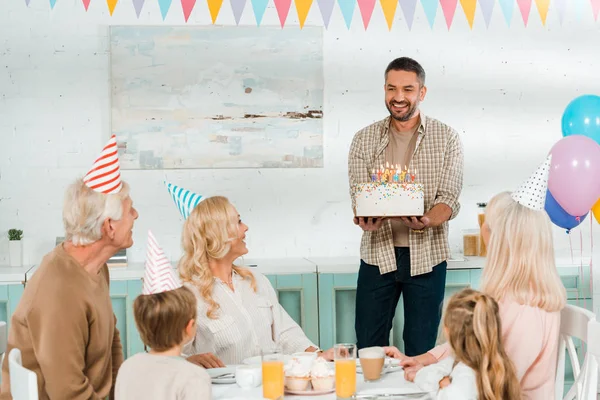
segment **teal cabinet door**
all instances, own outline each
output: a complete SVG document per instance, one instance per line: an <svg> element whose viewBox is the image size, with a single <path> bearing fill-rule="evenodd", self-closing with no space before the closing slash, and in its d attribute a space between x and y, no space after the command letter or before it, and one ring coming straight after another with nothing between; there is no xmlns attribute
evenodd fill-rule
<svg viewBox="0 0 600 400"><path fill-rule="evenodd" d="M319 347L319 329L317 287L317 277L316 273L311 273L307 274L275 275L266 275L278 294L278 300L281 305L295 322L299 325L310 340Z"/></svg>
<svg viewBox="0 0 600 400"><path fill-rule="evenodd" d="M119 331L125 359L137 353L144 351L144 347L135 324L133 313L133 303L135 299L142 291L142 280L115 280L110 282L110 295L114 313L117 319L117 328Z"/></svg>
<svg viewBox="0 0 600 400"><path fill-rule="evenodd" d="M7 331L10 330L11 318L13 313L14 313L23 293L24 289L24 285L16 283L14 284L0 285L0 321L6 321L7 325Z"/></svg>

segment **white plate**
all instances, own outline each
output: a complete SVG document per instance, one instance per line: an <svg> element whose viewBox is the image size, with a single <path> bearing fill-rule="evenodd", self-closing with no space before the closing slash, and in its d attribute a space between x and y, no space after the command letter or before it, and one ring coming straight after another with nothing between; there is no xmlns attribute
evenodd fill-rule
<svg viewBox="0 0 600 400"><path fill-rule="evenodd" d="M285 391L286 394L295 395L302 395L313 396L326 394L331 393L335 391L335 387L331 388L333 389L326 390L322 390L318 391L313 389L301 391L290 390L286 388Z"/></svg>
<svg viewBox="0 0 600 400"><path fill-rule="evenodd" d="M397 387L399 388L377 388L361 390L356 394L359 395L395 395L395 394L399 395L408 394L423 394L424 396L428 394L417 388Z"/></svg>
<svg viewBox="0 0 600 400"><path fill-rule="evenodd" d="M385 374L397 371L402 369L402 368L399 364L400 361L396 359L387 357L385 361L386 365L390 364L389 365ZM362 373L362 368L360 364L360 359L356 358L356 367L357 373L363 374Z"/></svg>
<svg viewBox="0 0 600 400"><path fill-rule="evenodd" d="M215 368L205 369L211 378L211 382L215 384L227 384L236 383L235 376L235 371L236 371L235 367L226 367L222 368ZM224 378L212 378L227 373L233 373L233 377L229 376Z"/></svg>
<svg viewBox="0 0 600 400"><path fill-rule="evenodd" d="M253 356L255 357L250 357L243 360L242 363L248 365L260 365L261 363L261 356ZM283 360L284 364L286 364L292 359L292 355L283 355Z"/></svg>

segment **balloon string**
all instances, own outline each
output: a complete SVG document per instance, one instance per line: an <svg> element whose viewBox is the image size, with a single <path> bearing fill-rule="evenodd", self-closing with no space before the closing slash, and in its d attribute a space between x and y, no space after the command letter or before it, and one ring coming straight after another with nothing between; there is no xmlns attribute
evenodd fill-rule
<svg viewBox="0 0 600 400"><path fill-rule="evenodd" d="M593 255L594 257L593 248L593 226L592 219L594 218L590 218L590 255L591 253L589 266L590 280L590 295L593 298L594 293L593 288L594 283L593 274Z"/></svg>
<svg viewBox="0 0 600 400"><path fill-rule="evenodd" d="M582 233L581 229L579 229L580 237L580 282L584 282L583 263L583 240ZM586 297L587 296L583 295L583 302L584 306L583 307L587 309L586 302ZM583 292L583 287L582 290Z"/></svg>
<svg viewBox="0 0 600 400"><path fill-rule="evenodd" d="M571 252L571 263L574 264L573 248L571 235L569 234L570 254ZM568 230L567 233L569 233L570 232Z"/></svg>

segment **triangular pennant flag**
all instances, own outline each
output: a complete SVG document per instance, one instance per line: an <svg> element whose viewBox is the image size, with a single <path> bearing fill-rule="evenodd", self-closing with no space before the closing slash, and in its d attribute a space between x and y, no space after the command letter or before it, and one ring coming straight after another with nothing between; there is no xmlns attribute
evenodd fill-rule
<svg viewBox="0 0 600 400"><path fill-rule="evenodd" d="M164 21L169 10L172 0L158 0L160 10L161 12L162 18Z"/></svg>
<svg viewBox="0 0 600 400"><path fill-rule="evenodd" d="M348 29L350 29L351 23L352 23L353 15L355 8L356 0L338 0L338 4L342 13L345 22Z"/></svg>
<svg viewBox="0 0 600 400"><path fill-rule="evenodd" d="M366 30L369 24L375 5L376 0L357 0L360 12L362 17L364 28Z"/></svg>
<svg viewBox="0 0 600 400"><path fill-rule="evenodd" d="M274 0L275 5L278 15L281 26L283 28L285 24L289 11L291 4L291 0Z"/></svg>
<svg viewBox="0 0 600 400"><path fill-rule="evenodd" d="M230 0L230 4L233 12L236 23L238 26L244 9L245 8L246 0Z"/></svg>
<svg viewBox="0 0 600 400"><path fill-rule="evenodd" d="M93 165L84 177L83 180L88 187L97 192L107 194L113 194L117 193L121 190L122 186L117 144L115 135L112 135L108 142L104 147L101 153L96 159Z"/></svg>
<svg viewBox="0 0 600 400"><path fill-rule="evenodd" d="M398 0L380 0L380 2L388 27L389 30L391 30L397 7L398 3Z"/></svg>
<svg viewBox="0 0 600 400"><path fill-rule="evenodd" d="M224 0L207 0L208 6L210 12L212 23L215 24L217 18L221 8L223 1Z"/></svg>
<svg viewBox="0 0 600 400"><path fill-rule="evenodd" d="M137 17L139 18L142 8L144 4L145 0L133 0L134 8L136 12Z"/></svg>
<svg viewBox="0 0 600 400"><path fill-rule="evenodd" d="M477 2L477 0L460 0L461 5L470 27L472 30L474 20Z"/></svg>
<svg viewBox="0 0 600 400"><path fill-rule="evenodd" d="M539 14L543 25L545 25L549 7L550 1L551 0L535 0L538 11Z"/></svg>
<svg viewBox="0 0 600 400"><path fill-rule="evenodd" d="M402 10L407 23L409 30L412 29L412 25L414 20L414 15L415 13L417 0L399 0L400 6Z"/></svg>
<svg viewBox="0 0 600 400"><path fill-rule="evenodd" d="M335 0L317 0L318 5L322 16L323 22L327 30L330 21L334 5L335 5Z"/></svg>
<svg viewBox="0 0 600 400"><path fill-rule="evenodd" d="M181 0L181 3L185 22L187 22L196 3L196 0ZM213 18L213 22L214 24L214 20ZM212 11L211 14L212 16Z"/></svg>
<svg viewBox="0 0 600 400"><path fill-rule="evenodd" d="M480 9L481 9L486 25L489 29L489 23L490 23L493 10L495 4L495 0L479 0Z"/></svg>
<svg viewBox="0 0 600 400"><path fill-rule="evenodd" d="M92 0L82 0L84 7L87 13L89 7L90 1ZM28 0L27 2L29 2Z"/></svg>
<svg viewBox="0 0 600 400"><path fill-rule="evenodd" d="M251 0L251 2L253 10L257 24L257 26L260 26L263 17L265 12L268 5L268 0Z"/></svg>
<svg viewBox="0 0 600 400"><path fill-rule="evenodd" d="M421 0L422 5L428 21L431 28L433 28L437 11L438 5L438 0Z"/></svg>
<svg viewBox="0 0 600 400"><path fill-rule="evenodd" d="M440 5L441 5L448 29L450 29L452 23L456 8L458 0L440 0Z"/></svg>
<svg viewBox="0 0 600 400"><path fill-rule="evenodd" d="M514 4L514 0L498 0L499 3L501 7L502 12L506 21L507 25L510 26L513 15Z"/></svg>
<svg viewBox="0 0 600 400"><path fill-rule="evenodd" d="M591 2L594 18L596 21L600 10L600 0L590 0Z"/></svg>
<svg viewBox="0 0 600 400"><path fill-rule="evenodd" d="M148 238L144 278L142 293L144 295L149 295L161 293L177 289L183 287L174 273L174 269L162 250L151 231L148 231Z"/></svg>
<svg viewBox="0 0 600 400"><path fill-rule="evenodd" d="M202 196L183 188L177 186L170 183L165 182L168 190L172 198L179 210L184 219L187 219L191 212L202 199Z"/></svg>
<svg viewBox="0 0 600 400"><path fill-rule="evenodd" d="M109 12L109 13L112 17L115 8L118 1L119 0L107 0L107 4Z"/></svg>
<svg viewBox="0 0 600 400"><path fill-rule="evenodd" d="M568 0L554 0L554 5L558 15L560 25L561 24L562 25L564 18L565 11L566 7L566 1Z"/></svg>
<svg viewBox="0 0 600 400"><path fill-rule="evenodd" d="M50 5L51 9L53 9L56 3L56 0L50 0Z"/></svg>
<svg viewBox="0 0 600 400"><path fill-rule="evenodd" d="M529 15L530 13L532 0L517 0L517 3L519 7L525 27L526 25L527 27Z"/></svg>
<svg viewBox="0 0 600 400"><path fill-rule="evenodd" d="M30 0L25 0L26 6L27 8L29 6Z"/></svg>
<svg viewBox="0 0 600 400"><path fill-rule="evenodd" d="M306 20L308 13L309 12L313 2L313 0L295 0L295 4L299 20L299 24L301 29L302 29Z"/></svg>
<svg viewBox="0 0 600 400"><path fill-rule="evenodd" d="M549 156L543 164L539 166L537 170L515 191L510 195L515 201L528 208L539 211L544 211L545 203L546 198L551 161L551 156Z"/></svg>

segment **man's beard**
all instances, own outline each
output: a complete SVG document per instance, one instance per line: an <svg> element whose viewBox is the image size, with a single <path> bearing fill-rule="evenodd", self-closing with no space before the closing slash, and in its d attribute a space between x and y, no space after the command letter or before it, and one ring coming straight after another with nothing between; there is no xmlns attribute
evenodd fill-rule
<svg viewBox="0 0 600 400"><path fill-rule="evenodd" d="M419 102L413 103L415 104L405 101L400 104L407 104L408 108L406 112L402 113L396 113L392 111L392 107L391 104L394 101L385 104L389 112L391 117L398 121L402 122L406 122L412 118L416 112Z"/></svg>

